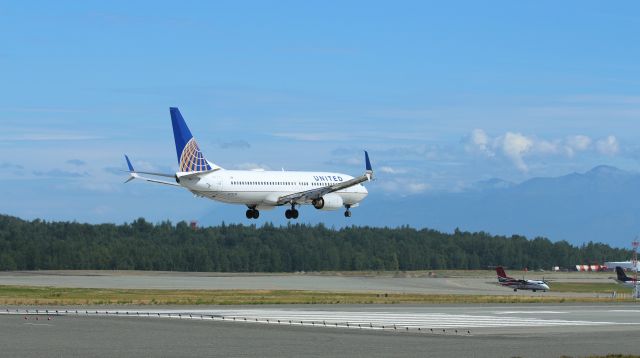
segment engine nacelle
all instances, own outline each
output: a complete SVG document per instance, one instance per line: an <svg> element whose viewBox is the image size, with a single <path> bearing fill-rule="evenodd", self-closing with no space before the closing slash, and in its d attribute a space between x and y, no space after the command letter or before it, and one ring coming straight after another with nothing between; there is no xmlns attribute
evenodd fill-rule
<svg viewBox="0 0 640 358"><path fill-rule="evenodd" d="M316 209L321 210L336 210L342 208L344 204L342 197L337 194L333 193L329 193L318 199L313 200L312 204Z"/></svg>

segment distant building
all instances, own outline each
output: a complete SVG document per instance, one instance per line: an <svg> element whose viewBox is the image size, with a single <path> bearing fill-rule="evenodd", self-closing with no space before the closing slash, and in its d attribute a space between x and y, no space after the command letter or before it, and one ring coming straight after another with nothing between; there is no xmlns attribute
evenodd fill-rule
<svg viewBox="0 0 640 358"><path fill-rule="evenodd" d="M634 270L633 262L631 261L623 261L621 262L605 262L605 266L610 270L613 270L618 266L624 269L629 270ZM637 270L640 268L640 264L639 262L636 266L635 270Z"/></svg>

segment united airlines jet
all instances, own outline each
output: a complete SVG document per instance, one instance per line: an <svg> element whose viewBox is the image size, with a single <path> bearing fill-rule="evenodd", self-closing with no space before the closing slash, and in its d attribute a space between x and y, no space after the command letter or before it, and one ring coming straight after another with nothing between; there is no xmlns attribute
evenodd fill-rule
<svg viewBox="0 0 640 358"><path fill-rule="evenodd" d="M362 183L373 179L373 173L368 154L365 150L365 173L357 178L345 174L328 172L278 171L226 170L208 160L204 157L178 109L171 107L170 112L179 167L179 171L174 174L169 174L135 171L129 158L125 155L130 175L126 183L134 179L140 179L150 182L183 187L197 196L222 202L247 206L246 215L247 219L258 219L261 210L270 210L277 206L291 206L285 212L286 219L297 219L299 215L297 207L301 205L310 205L319 210L337 210L345 207L344 217L351 217L350 209L358 206L368 193ZM147 177L171 177L175 182Z"/></svg>

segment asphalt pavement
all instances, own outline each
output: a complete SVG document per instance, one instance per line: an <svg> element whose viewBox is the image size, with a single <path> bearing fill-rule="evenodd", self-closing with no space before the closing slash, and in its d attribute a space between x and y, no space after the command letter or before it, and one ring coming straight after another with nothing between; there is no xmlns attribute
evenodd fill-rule
<svg viewBox="0 0 640 358"><path fill-rule="evenodd" d="M63 356L127 357L158 356L274 357L327 356L386 357L392 356L423 357L558 357L562 355L581 356L593 354L623 353L628 354L638 353L637 338L640 333L640 306L633 304L601 305L430 305L426 306L392 305L317 306L313 305L210 307L79 307L77 315L74 308L48 308L51 314L43 314L44 308L25 307L9 307L0 316L0 356L15 357ZM365 327L366 322L373 323L374 328Z"/></svg>

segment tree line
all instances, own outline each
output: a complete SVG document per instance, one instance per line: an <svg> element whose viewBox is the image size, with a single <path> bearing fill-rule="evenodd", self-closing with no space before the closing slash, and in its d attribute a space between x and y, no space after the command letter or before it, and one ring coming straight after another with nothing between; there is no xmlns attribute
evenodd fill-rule
<svg viewBox="0 0 640 358"><path fill-rule="evenodd" d="M589 242L580 246L574 246L565 241L554 242L540 237L530 240L522 236L497 236L482 232L465 232L458 230L450 234L428 229L418 230L407 226L395 228L361 227L356 226L334 229L320 225L291 224L280 227L267 223L260 227L237 224L193 229L185 222L152 224L141 218L123 225L109 224L92 225L73 222L50 222L39 220L28 221L0 214L0 270L78 269L249 272L343 271L356 270L386 270L481 269L501 265L514 269L548 269L553 266L570 267L583 263L600 263L604 260L627 260L631 254L629 250L613 248L606 244Z"/></svg>

